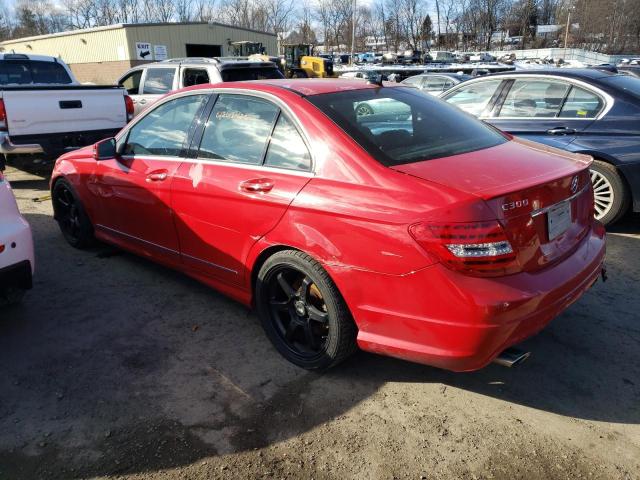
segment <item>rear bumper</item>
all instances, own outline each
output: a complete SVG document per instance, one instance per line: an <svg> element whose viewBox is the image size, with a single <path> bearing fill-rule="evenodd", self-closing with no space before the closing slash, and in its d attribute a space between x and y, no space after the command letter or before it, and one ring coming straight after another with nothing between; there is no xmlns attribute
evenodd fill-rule
<svg viewBox="0 0 640 480"><path fill-rule="evenodd" d="M99 130L31 135L12 136L11 139L7 133L0 133L0 153L11 154L44 154L51 158L59 156L67 151L76 149L93 144L103 139L115 136L119 131L119 129L107 129L105 130Z"/></svg>
<svg viewBox="0 0 640 480"><path fill-rule="evenodd" d="M34 252L32 234L30 226L26 220L20 216L11 216L10 218L0 219L0 245L4 246L0 255L0 288L10 287L31 288L32 284L32 277L34 266Z"/></svg>
<svg viewBox="0 0 640 480"><path fill-rule="evenodd" d="M0 132L0 154L35 154L44 152L40 144L36 143L14 144L9 136L6 132Z"/></svg>
<svg viewBox="0 0 640 480"><path fill-rule="evenodd" d="M465 276L438 264L404 276L394 276L350 270L335 273L335 279L349 306L359 329L358 344L364 350L456 371L466 371L480 369L492 361L502 350L535 334L580 297L598 278L603 266L605 251L604 228L596 223L591 231L572 254L561 262L537 272L512 275L500 278L482 278Z"/></svg>

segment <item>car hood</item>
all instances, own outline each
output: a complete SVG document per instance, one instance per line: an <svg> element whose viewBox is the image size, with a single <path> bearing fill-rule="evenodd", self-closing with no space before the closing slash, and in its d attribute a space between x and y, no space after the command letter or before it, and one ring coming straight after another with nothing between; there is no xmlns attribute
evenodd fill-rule
<svg viewBox="0 0 640 480"><path fill-rule="evenodd" d="M397 171L440 184L486 199L521 190L581 171L592 163L592 158L586 155L575 154L521 139L513 139L495 147L453 156L390 167Z"/></svg>

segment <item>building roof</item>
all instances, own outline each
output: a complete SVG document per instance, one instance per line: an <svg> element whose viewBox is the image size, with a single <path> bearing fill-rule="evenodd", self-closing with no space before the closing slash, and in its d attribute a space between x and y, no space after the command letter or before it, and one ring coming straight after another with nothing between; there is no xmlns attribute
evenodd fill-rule
<svg viewBox="0 0 640 480"><path fill-rule="evenodd" d="M143 27L174 26L189 26L208 25L228 28L273 36L277 35L273 33L225 24L217 22L165 22L163 23L122 23L76 30L66 31L49 34L26 37L11 39L0 42L0 45L8 45L20 42L40 40L51 38L69 36L111 30Z"/></svg>

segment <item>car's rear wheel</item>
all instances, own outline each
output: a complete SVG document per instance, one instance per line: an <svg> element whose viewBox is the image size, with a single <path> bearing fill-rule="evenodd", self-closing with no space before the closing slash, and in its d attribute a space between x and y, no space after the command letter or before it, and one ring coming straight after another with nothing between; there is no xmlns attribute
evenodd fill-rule
<svg viewBox="0 0 640 480"><path fill-rule="evenodd" d="M622 217L626 212L628 207L629 201L628 193L624 181L620 176L614 166L601 160L595 160L591 167L591 177L594 193L595 218L600 221L605 225L609 225L614 223Z"/></svg>
<svg viewBox="0 0 640 480"><path fill-rule="evenodd" d="M362 103L357 106L356 111L356 115L359 116L364 116L371 115L375 114L373 109L370 105L365 103Z"/></svg>
<svg viewBox="0 0 640 480"><path fill-rule="evenodd" d="M68 243L72 246L80 249L88 247L92 244L94 239L93 232L93 227L78 196L69 182L65 179L58 179L55 184L52 191L52 200L54 209L55 217L64 236Z"/></svg>
<svg viewBox="0 0 640 480"><path fill-rule="evenodd" d="M256 283L256 306L265 332L276 348L287 360L303 368L313 370L323 370L338 364L345 359L356 350L356 328L349 311L336 286L321 265L303 252L292 250L284 250L276 253L267 259L260 269Z"/></svg>

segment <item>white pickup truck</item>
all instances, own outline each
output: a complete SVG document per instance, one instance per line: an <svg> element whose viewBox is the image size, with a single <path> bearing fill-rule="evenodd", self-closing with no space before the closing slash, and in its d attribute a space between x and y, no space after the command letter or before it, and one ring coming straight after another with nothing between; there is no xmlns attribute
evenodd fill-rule
<svg viewBox="0 0 640 480"><path fill-rule="evenodd" d="M9 53L0 53L0 171L7 161L22 160L50 161L66 151L88 145L112 136L122 128L133 115L133 104L123 88L114 86L81 85L76 81L67 65L55 57Z"/></svg>

